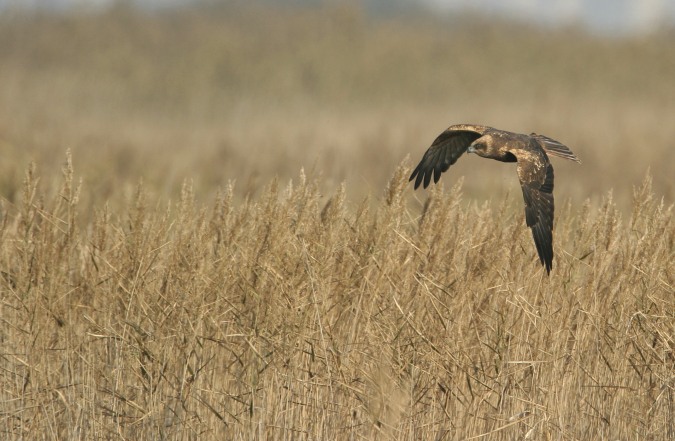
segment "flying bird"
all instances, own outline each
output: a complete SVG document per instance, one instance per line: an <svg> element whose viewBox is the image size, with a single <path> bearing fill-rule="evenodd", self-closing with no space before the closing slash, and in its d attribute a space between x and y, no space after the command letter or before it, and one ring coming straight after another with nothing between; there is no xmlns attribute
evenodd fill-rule
<svg viewBox="0 0 675 441"><path fill-rule="evenodd" d="M412 173L409 180L415 180L414 186L415 190L423 183L424 189L428 186L433 176L434 183L438 182L441 174L457 161L464 152L475 153L480 156L504 162L517 162L517 171L525 203L525 212L526 224L531 229L540 261L549 275L552 266L553 254L552 240L554 209L553 186L554 174L548 155L558 156L573 161L580 162L571 150L561 143L545 136L534 133L527 135L500 130L486 126L465 124L451 125L436 138Z"/></svg>

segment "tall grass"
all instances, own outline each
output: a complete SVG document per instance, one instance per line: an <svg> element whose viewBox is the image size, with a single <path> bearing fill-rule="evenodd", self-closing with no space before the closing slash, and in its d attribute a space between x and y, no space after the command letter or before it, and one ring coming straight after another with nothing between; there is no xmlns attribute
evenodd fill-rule
<svg viewBox="0 0 675 441"><path fill-rule="evenodd" d="M232 185L223 189L212 203L199 204L187 182L176 205L157 203L140 185L121 211L99 204L91 222L81 223L80 188L69 157L58 192L50 196L33 167L26 172L19 202L3 204L0 237L0 341L0 431L4 439L505 439L672 439L675 435L675 232L671 208L653 193L649 176L634 190L633 213L623 217L608 194L600 206L562 206L556 219L554 268L549 278L540 266L519 203L466 204L460 183L448 191L435 188L418 211L406 202L408 166L398 167L382 196L373 202L352 203L343 184L324 204L316 183L303 175L289 182L274 181L257 197L235 202Z"/></svg>

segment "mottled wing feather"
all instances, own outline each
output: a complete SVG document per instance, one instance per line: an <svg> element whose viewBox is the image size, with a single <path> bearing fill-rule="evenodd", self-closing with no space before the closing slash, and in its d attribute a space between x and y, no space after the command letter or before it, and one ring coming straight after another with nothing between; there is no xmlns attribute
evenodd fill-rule
<svg viewBox="0 0 675 441"><path fill-rule="evenodd" d="M549 154L559 157L574 161L578 163L581 162L569 148L560 142L546 136L537 134L535 133L531 133L530 136L538 141L542 148Z"/></svg>
<svg viewBox="0 0 675 441"><path fill-rule="evenodd" d="M539 258L549 274L552 267L553 253L552 241L554 210L553 186L554 176L553 168L545 155L517 155L518 161L518 174L520 179L525 205L526 225L531 228Z"/></svg>
<svg viewBox="0 0 675 441"><path fill-rule="evenodd" d="M409 180L415 179L414 189L417 189L423 182L423 187L427 188L433 176L434 183L437 183L442 173L446 171L451 165L455 163L473 141L479 138L483 134L476 131L470 130L458 130L452 127L439 135L425 153L422 159L412 173Z"/></svg>

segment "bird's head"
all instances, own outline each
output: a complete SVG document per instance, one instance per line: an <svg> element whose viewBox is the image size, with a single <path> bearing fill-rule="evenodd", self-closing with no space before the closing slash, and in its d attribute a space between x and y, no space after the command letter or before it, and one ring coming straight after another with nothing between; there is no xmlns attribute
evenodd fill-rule
<svg viewBox="0 0 675 441"><path fill-rule="evenodd" d="M484 135L471 143L467 149L467 153L474 153L480 156L489 156L493 144L491 135Z"/></svg>

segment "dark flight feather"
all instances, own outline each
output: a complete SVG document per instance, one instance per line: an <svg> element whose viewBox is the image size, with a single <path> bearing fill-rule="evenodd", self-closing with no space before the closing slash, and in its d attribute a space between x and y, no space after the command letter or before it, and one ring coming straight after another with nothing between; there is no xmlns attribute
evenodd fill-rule
<svg viewBox="0 0 675 441"><path fill-rule="evenodd" d="M531 228L538 255L541 262L549 274L552 267L553 254L552 241L553 222L554 214L553 182L554 174L552 165L549 163L546 169L545 179L543 183L537 182L526 182L521 179L521 186L525 203L526 225ZM520 161L518 166L521 167Z"/></svg>
<svg viewBox="0 0 675 441"><path fill-rule="evenodd" d="M417 189L423 182L423 187L427 188L431 181L432 175L435 183L437 183L442 173L448 170L466 150L471 143L482 136L481 130L484 129L480 126L459 125L461 126L452 126L437 137L424 155L421 161L412 173L409 180L415 179L414 189ZM452 127L462 127L458 130Z"/></svg>

